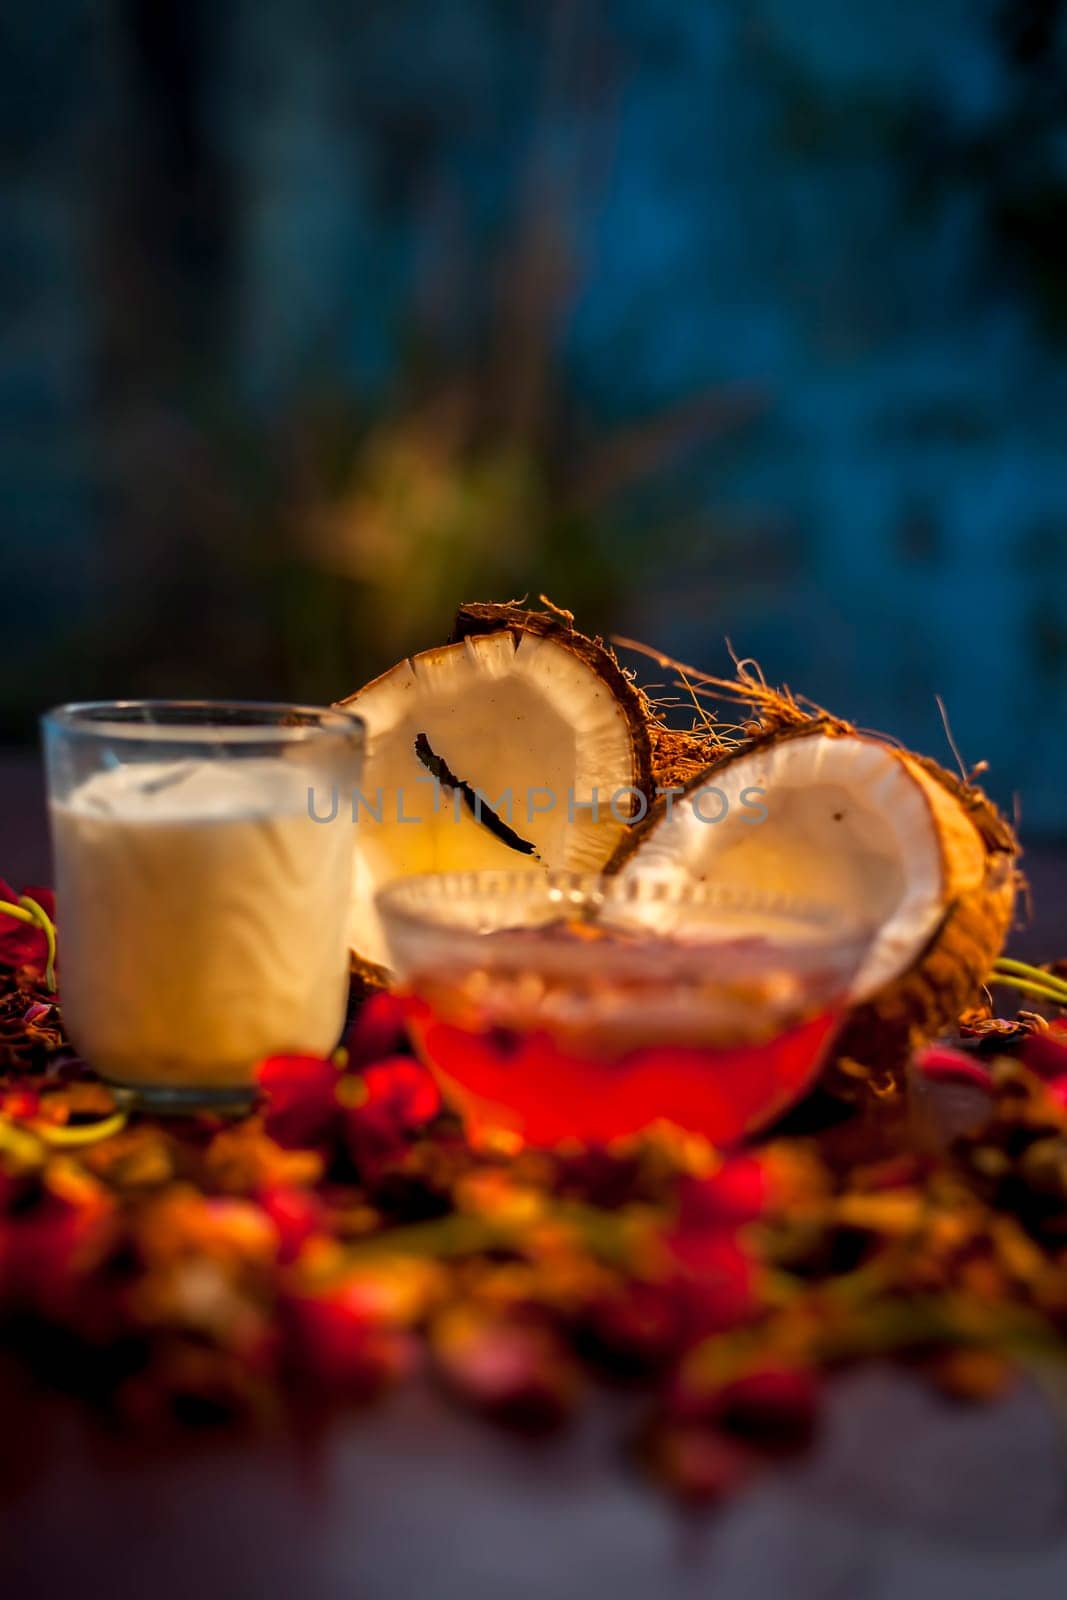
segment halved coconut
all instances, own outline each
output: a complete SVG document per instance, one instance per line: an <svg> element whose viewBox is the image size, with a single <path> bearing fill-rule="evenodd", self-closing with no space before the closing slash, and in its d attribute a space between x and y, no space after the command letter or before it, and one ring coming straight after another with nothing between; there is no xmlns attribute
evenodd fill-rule
<svg viewBox="0 0 1067 1600"><path fill-rule="evenodd" d="M978 788L960 783L937 765L828 717L790 713L790 725L756 735L715 760L672 795L662 797L646 818L621 841L609 869L625 874L666 873L828 903L868 944L850 994L854 1010L840 1050L872 1064L884 1064L917 1039L933 1036L975 1000L1010 926L1015 895L1017 843L1013 833Z"/></svg>
<svg viewBox="0 0 1067 1600"><path fill-rule="evenodd" d="M604 646L575 630L567 613L530 612L518 606L471 605L459 613L453 642L412 656L340 703L358 711L368 729L364 774L356 809L356 862L350 942L360 961L385 966L388 957L373 905L374 893L398 876L435 871L516 867L600 870L653 785L646 699Z"/></svg>

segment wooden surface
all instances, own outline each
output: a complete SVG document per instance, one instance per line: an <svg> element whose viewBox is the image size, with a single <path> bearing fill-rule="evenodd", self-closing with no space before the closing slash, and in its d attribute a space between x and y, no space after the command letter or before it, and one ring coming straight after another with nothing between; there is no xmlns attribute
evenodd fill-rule
<svg viewBox="0 0 1067 1600"><path fill-rule="evenodd" d="M626 1470L624 1446L634 1420L633 1401L607 1397L562 1438L535 1446L517 1442L456 1411L426 1387L409 1388L370 1413L340 1418L313 1446L290 1439L195 1435L152 1447L108 1434L72 1401L34 1388L20 1369L0 1365L0 1594L7 1600L89 1593L117 1600L484 1600L691 1600L958 1600L1060 1600L1067 1591L1067 1440L1061 1411L1027 1384L993 1407L958 1407L934 1396L913 1377L883 1367L858 1372L833 1385L821 1441L803 1461L769 1474L719 1514L698 1519L681 1513ZM48 878L40 796L32 763L21 757L0 761L0 872L19 883ZM1050 955L1067 885L1067 853L1044 850L1031 863L1038 915L1020 950Z"/></svg>

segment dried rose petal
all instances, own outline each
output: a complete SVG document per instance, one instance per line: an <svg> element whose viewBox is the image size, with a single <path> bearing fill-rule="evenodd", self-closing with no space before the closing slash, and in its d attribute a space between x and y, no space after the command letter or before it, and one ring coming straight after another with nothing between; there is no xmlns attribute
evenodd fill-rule
<svg viewBox="0 0 1067 1600"><path fill-rule="evenodd" d="M737 1434L764 1450L789 1451L806 1447L813 1438L819 1414L820 1392L817 1377L810 1369L786 1366L766 1366L740 1377L722 1388L717 1396L716 1415L720 1427Z"/></svg>
<svg viewBox="0 0 1067 1600"><path fill-rule="evenodd" d="M671 1287L681 1309L689 1340L694 1341L739 1325L751 1319L759 1309L757 1275L752 1257L733 1235L717 1230L676 1230L665 1237L667 1254L672 1266Z"/></svg>
<svg viewBox="0 0 1067 1600"><path fill-rule="evenodd" d="M283 1183L276 1183L264 1190L259 1197L259 1203L277 1231L279 1243L279 1262L287 1265L297 1259L308 1240L324 1227L324 1212L321 1204L313 1192Z"/></svg>
<svg viewBox="0 0 1067 1600"><path fill-rule="evenodd" d="M289 1294L283 1302L282 1317L288 1332L290 1353L296 1373L322 1388L366 1395L373 1393L410 1370L415 1354L409 1337L403 1330L382 1321L373 1297L359 1281L341 1284L319 1293Z"/></svg>
<svg viewBox="0 0 1067 1600"><path fill-rule="evenodd" d="M1036 1028L1030 1013L1020 1013L1016 1019L1006 1019L994 1017L987 1006L962 1012L958 1020L958 1027L961 1037L979 1040L995 1045L1020 1040Z"/></svg>
<svg viewBox="0 0 1067 1600"><path fill-rule="evenodd" d="M95 1266L111 1240L112 1203L99 1189L87 1186L80 1200L44 1190L35 1201L0 1220L0 1306L52 1317L65 1323L77 1310L85 1274Z"/></svg>
<svg viewBox="0 0 1067 1600"><path fill-rule="evenodd" d="M1021 1059L1027 1068L1044 1078L1054 1079L1067 1075L1067 1041L1062 1030L1050 1025L1049 1030L1029 1035L1022 1048Z"/></svg>
<svg viewBox="0 0 1067 1600"><path fill-rule="evenodd" d="M256 1073L256 1079L266 1099L264 1126L270 1137L287 1148L313 1148L323 1143L331 1136L338 1114L336 1095L339 1075L336 1067L331 1061L316 1057L300 1055L282 1055L269 1058L260 1063Z"/></svg>
<svg viewBox="0 0 1067 1600"><path fill-rule="evenodd" d="M360 1169L372 1169L402 1154L412 1133L436 1116L441 1106L440 1092L428 1070L411 1057L393 1056L368 1067L361 1076L347 1079L342 1094L346 1142L353 1159Z"/></svg>
<svg viewBox="0 0 1067 1600"><path fill-rule="evenodd" d="M678 1352L682 1344L683 1320L676 1296L659 1284L637 1280L621 1284L617 1292L596 1300L587 1310L582 1330L591 1341L597 1358L614 1370L627 1374L654 1372L664 1367Z"/></svg>
<svg viewBox="0 0 1067 1600"><path fill-rule="evenodd" d="M680 1213L679 1222L683 1230L712 1226L737 1227L760 1217L768 1205L771 1189L766 1163L756 1155L742 1154L727 1158L717 1171L706 1177L683 1177L679 1186Z"/></svg>
<svg viewBox="0 0 1067 1600"><path fill-rule="evenodd" d="M40 1114L41 1106L40 1097L35 1088L18 1085L0 1093L0 1114L14 1121L30 1121Z"/></svg>
<svg viewBox="0 0 1067 1600"><path fill-rule="evenodd" d="M406 1048L407 1036L404 1020L405 1012L404 1003L397 997L384 991L370 996L361 1008L346 1035L344 1045L350 1064L359 1067L402 1053Z"/></svg>
<svg viewBox="0 0 1067 1600"><path fill-rule="evenodd" d="M578 1372L561 1341L545 1326L502 1318L468 1305L454 1307L437 1319L433 1331L433 1349L439 1367L451 1388L465 1400L497 1420L526 1431L542 1431L558 1426L570 1413L578 1394Z"/></svg>
<svg viewBox="0 0 1067 1600"><path fill-rule="evenodd" d="M1067 1073L1064 1073L1046 1082L1046 1088L1049 1094L1061 1110L1067 1112Z"/></svg>
<svg viewBox="0 0 1067 1600"><path fill-rule="evenodd" d="M970 1055L945 1045L933 1044L918 1052L914 1059L914 1065L917 1072L928 1081L941 1083L964 1084L993 1093L993 1080L987 1067Z"/></svg>
<svg viewBox="0 0 1067 1600"><path fill-rule="evenodd" d="M402 1056L395 1056L372 1065L361 1076L367 1091L366 1107L388 1113L404 1129L420 1127L437 1115L441 1106L441 1096L433 1077L418 1061Z"/></svg>

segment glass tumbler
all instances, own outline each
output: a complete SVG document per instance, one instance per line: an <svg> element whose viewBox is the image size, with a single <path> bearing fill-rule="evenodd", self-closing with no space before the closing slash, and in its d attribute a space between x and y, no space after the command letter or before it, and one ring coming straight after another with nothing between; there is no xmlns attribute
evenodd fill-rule
<svg viewBox="0 0 1067 1600"><path fill-rule="evenodd" d="M347 711L293 705L165 701L121 701L63 706L46 714L42 724L57 893L59 995L66 1028L76 1048L103 1077L155 1108L183 1110L249 1100L257 1061L276 1053L327 1054L336 1044L345 1019L349 966L347 927L354 848L349 806L341 801L359 781L363 747L363 723Z"/></svg>

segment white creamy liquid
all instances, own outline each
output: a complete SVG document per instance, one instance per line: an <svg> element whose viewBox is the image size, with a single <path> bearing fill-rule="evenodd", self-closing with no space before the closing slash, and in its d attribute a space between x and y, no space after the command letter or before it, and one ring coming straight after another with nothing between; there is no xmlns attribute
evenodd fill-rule
<svg viewBox="0 0 1067 1600"><path fill-rule="evenodd" d="M331 823L317 823L308 815L307 790L317 776L308 766L278 758L131 764L93 776L52 809L58 907L60 997L65 1020L76 1048L105 1076L121 1083L208 1087L247 1084L257 1060L274 1053L327 1054L337 1043L345 1016L349 962L346 929L353 843L344 807Z"/></svg>

